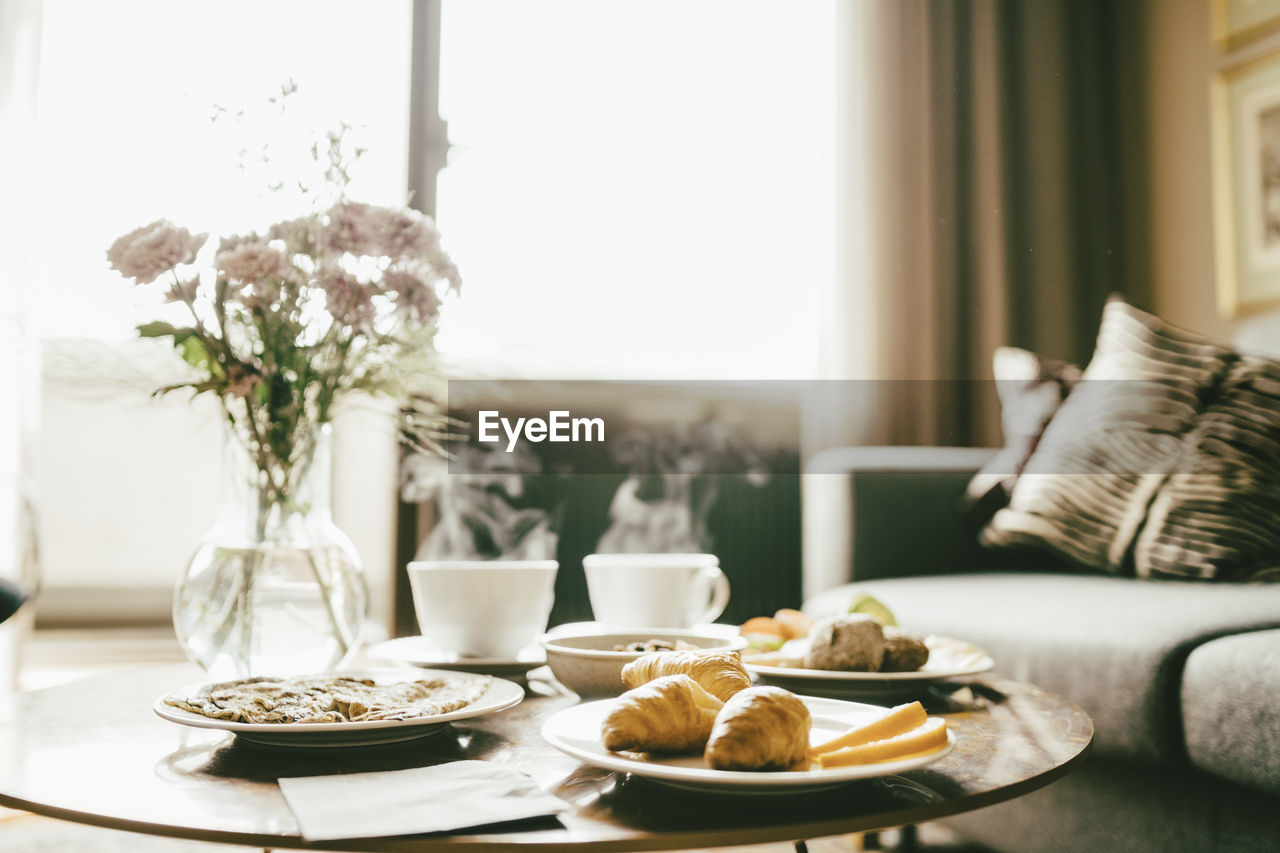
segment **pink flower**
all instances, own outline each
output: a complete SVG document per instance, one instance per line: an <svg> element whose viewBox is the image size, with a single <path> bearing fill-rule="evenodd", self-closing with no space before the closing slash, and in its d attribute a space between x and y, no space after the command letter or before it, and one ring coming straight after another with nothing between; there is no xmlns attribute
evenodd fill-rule
<svg viewBox="0 0 1280 853"><path fill-rule="evenodd" d="M430 265L437 276L449 281L453 289L460 287L460 278L452 261L442 248L439 234L431 218L411 209L396 210L355 202L341 202L327 212L327 225L322 229L317 242L328 252L387 257L394 261L418 262Z"/></svg>
<svg viewBox="0 0 1280 853"><path fill-rule="evenodd" d="M448 282L450 291L456 294L460 293L462 283L459 270L452 260L443 250L439 250L430 260L431 267L441 279Z"/></svg>
<svg viewBox="0 0 1280 853"><path fill-rule="evenodd" d="M165 302L184 302L188 303L193 302L196 298L200 282L199 277L194 277L186 281L177 282L170 287L165 296Z"/></svg>
<svg viewBox="0 0 1280 853"><path fill-rule="evenodd" d="M222 250L216 255L216 263L220 274L227 279L260 285L270 280L279 281L289 276L292 270L291 264L284 254L259 237L240 238L230 246L224 240Z"/></svg>
<svg viewBox="0 0 1280 853"><path fill-rule="evenodd" d="M315 233L318 228L315 216L287 220L274 224L268 230L268 239L281 241L285 244L286 252L291 253L305 252L315 241Z"/></svg>
<svg viewBox="0 0 1280 853"><path fill-rule="evenodd" d="M431 253L440 250L440 237L432 220L419 212L408 209L396 211L383 209L384 219L382 228L383 247L385 253L394 259L410 258L415 259L429 257Z"/></svg>
<svg viewBox="0 0 1280 853"><path fill-rule="evenodd" d="M381 208L359 202L341 202L329 210L327 216L327 226L321 230L317 241L326 251L359 255L383 255L381 238L386 216Z"/></svg>
<svg viewBox="0 0 1280 853"><path fill-rule="evenodd" d="M365 332L371 331L376 310L373 301L373 291L371 287L352 278L339 270L322 278L322 286L325 292L328 311L335 321Z"/></svg>
<svg viewBox="0 0 1280 853"><path fill-rule="evenodd" d="M238 300L243 306L251 310L260 308L269 309L281 296L281 286L275 282L262 281L253 283L249 288L229 289L227 295L228 299Z"/></svg>
<svg viewBox="0 0 1280 853"><path fill-rule="evenodd" d="M440 300L433 287L418 276L406 270L390 270L383 276L383 284L386 289L396 295L397 308L418 323L424 323L437 315L440 304Z"/></svg>
<svg viewBox="0 0 1280 853"><path fill-rule="evenodd" d="M112 268L141 284L149 283L179 264L189 264L194 261L197 253L207 239L207 234L192 235L188 230L165 220L157 221L137 229L117 239L107 252L108 261Z"/></svg>

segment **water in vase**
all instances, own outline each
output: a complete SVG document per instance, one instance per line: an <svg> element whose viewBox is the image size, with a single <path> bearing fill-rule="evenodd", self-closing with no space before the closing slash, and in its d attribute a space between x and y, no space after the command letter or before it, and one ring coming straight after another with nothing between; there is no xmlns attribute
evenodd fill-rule
<svg viewBox="0 0 1280 853"><path fill-rule="evenodd" d="M335 544L305 548L277 543L235 546L206 542L198 551L174 599L174 627L188 654L216 680L262 675L292 675L323 671L338 665L357 649L367 596L362 575L347 550Z"/></svg>

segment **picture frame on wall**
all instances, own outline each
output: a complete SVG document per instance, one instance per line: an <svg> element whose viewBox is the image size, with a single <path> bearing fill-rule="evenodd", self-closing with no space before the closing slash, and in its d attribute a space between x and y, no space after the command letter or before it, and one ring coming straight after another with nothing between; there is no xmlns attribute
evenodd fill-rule
<svg viewBox="0 0 1280 853"><path fill-rule="evenodd" d="M1273 33L1280 32L1280 0L1210 0L1212 31L1214 41L1222 51L1232 51L1263 38Z"/></svg>
<svg viewBox="0 0 1280 853"><path fill-rule="evenodd" d="M1217 259L1217 289L1220 310L1227 318L1280 307L1280 47L1237 65L1220 70L1213 79L1213 108L1214 210Z"/></svg>

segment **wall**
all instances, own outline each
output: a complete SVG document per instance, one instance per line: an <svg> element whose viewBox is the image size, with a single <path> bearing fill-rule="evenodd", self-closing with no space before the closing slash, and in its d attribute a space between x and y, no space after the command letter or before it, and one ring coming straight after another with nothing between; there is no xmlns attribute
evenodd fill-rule
<svg viewBox="0 0 1280 853"><path fill-rule="evenodd" d="M1169 321L1224 342L1280 354L1280 312L1239 319L1221 317L1216 306L1210 127L1210 81L1221 56L1211 40L1209 0L1145 0L1147 25L1147 54L1146 83L1150 98L1150 231L1153 310Z"/></svg>

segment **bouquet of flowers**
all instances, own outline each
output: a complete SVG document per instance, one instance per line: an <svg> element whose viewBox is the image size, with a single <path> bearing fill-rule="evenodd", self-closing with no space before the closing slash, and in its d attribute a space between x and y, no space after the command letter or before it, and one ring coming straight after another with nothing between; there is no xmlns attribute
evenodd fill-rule
<svg viewBox="0 0 1280 853"><path fill-rule="evenodd" d="M157 394L184 388L218 396L234 435L248 452L256 470L260 518L276 507L289 512L296 486L313 458L318 428L332 420L335 404L352 392L392 395L401 403L404 436L421 448L437 451L444 419L429 404L435 379L434 336L442 298L460 288L460 278L431 219L412 210L372 206L340 197L330 207L306 216L274 224L261 233L226 236L207 249L208 237L161 219L118 238L106 253L111 267L140 286L163 284L163 300L185 306L183 322L147 321L136 327L143 338L168 338L192 370L190 380L162 387Z"/></svg>

